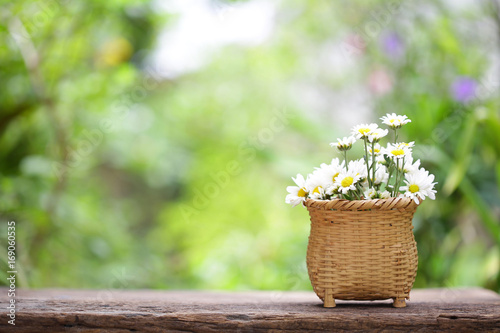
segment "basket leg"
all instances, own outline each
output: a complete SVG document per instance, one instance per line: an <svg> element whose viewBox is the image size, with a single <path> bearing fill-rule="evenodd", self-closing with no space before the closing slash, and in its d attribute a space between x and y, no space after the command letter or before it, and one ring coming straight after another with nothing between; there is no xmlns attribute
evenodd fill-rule
<svg viewBox="0 0 500 333"><path fill-rule="evenodd" d="M402 298L394 298L393 307L398 308L402 308L406 307L406 302L404 297Z"/></svg>
<svg viewBox="0 0 500 333"><path fill-rule="evenodd" d="M331 289L326 289L325 292L324 303L324 307L327 308L331 308L336 307L335 300L333 296L333 293Z"/></svg>

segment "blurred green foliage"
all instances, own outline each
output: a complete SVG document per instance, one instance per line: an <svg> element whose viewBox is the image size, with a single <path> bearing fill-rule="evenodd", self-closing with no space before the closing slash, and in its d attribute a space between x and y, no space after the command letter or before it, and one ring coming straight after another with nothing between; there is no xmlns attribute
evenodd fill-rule
<svg viewBox="0 0 500 333"><path fill-rule="evenodd" d="M310 289L304 260L310 223L306 209L284 205L285 189L297 172L308 173L313 167L338 156L327 144L349 133L349 124L374 121L388 111L408 115L413 121L402 130L405 139L417 142L415 154L439 181L437 201L425 200L414 220L420 260L415 287L479 285L500 291L500 125L498 83L498 8L488 3L450 9L438 1L426 1L418 5L404 4L397 8L385 1L313 2L289 1L275 4L274 29L267 41L254 45L230 44L219 48L201 69L170 79L147 69L147 57L157 45L160 32L174 26L178 18L141 1L20 1L4 5L1 11L0 42L1 87L0 92L0 221L16 220L19 282L23 287L279 289ZM0 283L5 284L5 256L1 257ZM351 105L354 110L373 109L374 113L350 112ZM239 6L236 1L219 6Z"/></svg>

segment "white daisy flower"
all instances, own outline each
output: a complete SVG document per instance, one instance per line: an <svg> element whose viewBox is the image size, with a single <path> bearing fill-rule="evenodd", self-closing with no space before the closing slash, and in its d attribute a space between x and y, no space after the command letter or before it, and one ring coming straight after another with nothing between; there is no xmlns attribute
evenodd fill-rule
<svg viewBox="0 0 500 333"><path fill-rule="evenodd" d="M357 175L355 170L351 170L340 173L339 175L336 179L335 185L338 186L338 191L344 193L342 194L346 194L349 190L356 190L356 184L360 179L361 178L358 173Z"/></svg>
<svg viewBox="0 0 500 333"><path fill-rule="evenodd" d="M387 114L381 118L382 122L387 125L394 129L397 129L412 121L405 115L396 115L395 113L389 114L390 113Z"/></svg>
<svg viewBox="0 0 500 333"><path fill-rule="evenodd" d="M384 191L379 194L381 199L387 199L391 197L391 193L388 191L386 190Z"/></svg>
<svg viewBox="0 0 500 333"><path fill-rule="evenodd" d="M400 170L401 170L406 173L414 173L418 171L420 167L420 160L413 162L413 157L410 157L406 159L404 165L400 166Z"/></svg>
<svg viewBox="0 0 500 333"><path fill-rule="evenodd" d="M382 183L387 183L389 176L387 169L384 165L377 165L377 168L375 174L375 179L373 180L373 184L378 185ZM367 188L368 188L369 184L368 183L368 179L364 178L363 181L362 185ZM372 171L370 169L370 180L372 176ZM366 169L365 172L366 174Z"/></svg>
<svg viewBox="0 0 500 333"><path fill-rule="evenodd" d="M345 166L345 161L340 162L339 158L333 158L330 164L333 167L339 169L337 168L343 169Z"/></svg>
<svg viewBox="0 0 500 333"><path fill-rule="evenodd" d="M416 204L419 204L420 200L424 201L427 196L434 201L436 191L434 188L435 182L433 183L434 179L434 175L431 174L426 170L422 168L414 173L410 173L405 175L405 186L400 187L400 191L404 191L404 196L408 197L414 200Z"/></svg>
<svg viewBox="0 0 500 333"><path fill-rule="evenodd" d="M411 157L411 148L409 147L401 146L401 147L397 144L391 144L389 143L386 148L383 149L383 154L384 154L390 157L393 157L397 159L402 159L406 157Z"/></svg>
<svg viewBox="0 0 500 333"><path fill-rule="evenodd" d="M330 186L334 184L336 178L339 174L344 168L344 161L340 162L338 158L333 158L331 164L324 164L326 163L321 164L319 168L317 168L312 174L319 179L322 186L325 189Z"/></svg>
<svg viewBox="0 0 500 333"><path fill-rule="evenodd" d="M371 142L376 142L380 141L381 138L385 137L388 133L389 131L386 129L377 128L369 133L368 136L368 141Z"/></svg>
<svg viewBox="0 0 500 333"><path fill-rule="evenodd" d="M317 186L310 195L309 195L311 199L318 200L324 200L326 199L325 195L325 191L323 187L319 186Z"/></svg>
<svg viewBox="0 0 500 333"><path fill-rule="evenodd" d="M372 199L376 198L378 194L376 190L374 188L370 188L365 191L364 190L364 195L365 199Z"/></svg>
<svg viewBox="0 0 500 333"><path fill-rule="evenodd" d="M286 190L290 193L286 196L285 202L292 205L293 207L299 204L305 200L308 194L305 187L306 183L303 176L301 174L297 174L296 178L292 178L294 182L295 182L297 186L288 186Z"/></svg>
<svg viewBox="0 0 500 333"><path fill-rule="evenodd" d="M380 154L382 149L380 145L381 144L376 143L374 147L375 156L381 155ZM373 153L372 148L370 147L368 147L368 151L371 156Z"/></svg>
<svg viewBox="0 0 500 333"><path fill-rule="evenodd" d="M377 154L375 160L377 164L386 165L387 163L383 154L379 154L378 156Z"/></svg>
<svg viewBox="0 0 500 333"><path fill-rule="evenodd" d="M323 181L323 177L321 172L317 172L319 173L308 175L308 176L305 183L305 187L308 193L308 195L311 199L320 200L324 199L325 189L325 185Z"/></svg>
<svg viewBox="0 0 500 333"><path fill-rule="evenodd" d="M373 184L378 185L382 183L387 183L389 175L387 171L387 168L383 165L378 165L375 174L375 179L373 180Z"/></svg>
<svg viewBox="0 0 500 333"><path fill-rule="evenodd" d="M359 176L362 179L366 179L367 175L367 167L365 162L364 159L357 159L359 160L354 160L349 162L348 164L348 168L346 168L350 171L353 171L355 175Z"/></svg>
<svg viewBox="0 0 500 333"><path fill-rule="evenodd" d="M374 123L370 123L372 124L363 124L355 126L352 129L352 135L358 139L367 138L369 134L377 129L378 129L378 125Z"/></svg>
<svg viewBox="0 0 500 333"><path fill-rule="evenodd" d="M338 138L337 137L337 142L334 142L330 143L330 146L333 147L337 147L339 151L346 151L351 149L353 144L356 142L356 138L354 136L351 136L347 137L343 137L342 139Z"/></svg>
<svg viewBox="0 0 500 333"><path fill-rule="evenodd" d="M396 143L397 147L402 148L413 148L415 144L415 142L413 141L408 143L404 142Z"/></svg>
<svg viewBox="0 0 500 333"><path fill-rule="evenodd" d="M337 198L338 190L338 186L334 185L332 185L326 188L328 189L325 190L325 194L330 196L332 198L330 199Z"/></svg>

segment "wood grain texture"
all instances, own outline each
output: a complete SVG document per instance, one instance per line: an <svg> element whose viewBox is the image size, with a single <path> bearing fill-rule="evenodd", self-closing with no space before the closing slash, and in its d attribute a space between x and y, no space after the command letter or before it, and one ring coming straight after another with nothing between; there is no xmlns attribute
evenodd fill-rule
<svg viewBox="0 0 500 333"><path fill-rule="evenodd" d="M18 290L16 328L6 323L7 289L0 289L2 314L0 322L0 332L191 332L220 332L311 331L364 331L368 330L390 332L412 331L427 332L457 331L500 332L500 296L491 291L480 289L438 289L412 290L407 308L392 308L390 300L371 302L338 301L335 308L325 308L313 292L235 292L124 290Z"/></svg>

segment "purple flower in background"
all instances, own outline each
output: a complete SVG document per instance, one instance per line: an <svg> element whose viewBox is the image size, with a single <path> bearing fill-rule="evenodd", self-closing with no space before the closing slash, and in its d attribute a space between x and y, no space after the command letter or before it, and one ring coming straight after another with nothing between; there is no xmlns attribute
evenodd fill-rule
<svg viewBox="0 0 500 333"><path fill-rule="evenodd" d="M473 79L469 77L459 77L452 83L450 88L452 96L456 101L460 102L465 103L469 101L474 98L477 86L477 82Z"/></svg>
<svg viewBox="0 0 500 333"><path fill-rule="evenodd" d="M392 58L400 58L404 54L405 50L405 46L400 36L395 32L391 31L383 35L381 40L381 44L382 48L386 55Z"/></svg>

